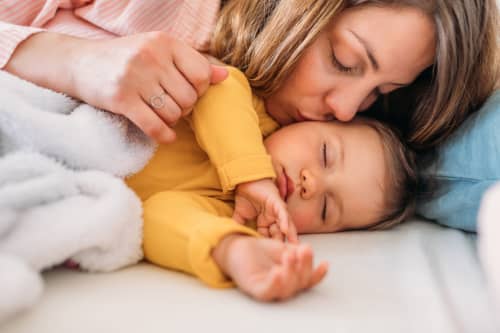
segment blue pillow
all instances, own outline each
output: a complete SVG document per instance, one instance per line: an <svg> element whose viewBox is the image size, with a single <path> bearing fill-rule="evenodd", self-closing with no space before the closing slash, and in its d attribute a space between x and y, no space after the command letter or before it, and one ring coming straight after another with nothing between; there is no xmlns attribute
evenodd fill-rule
<svg viewBox="0 0 500 333"><path fill-rule="evenodd" d="M434 177L439 185L436 194L429 199L424 199L417 207L417 214L437 222L443 225L468 231L476 231L476 221L479 205L483 194L489 187L500 179L500 90L497 90L487 101L479 111L469 117L465 123L460 127L454 135L438 148L437 154L438 158L430 167L422 172L426 176Z"/></svg>

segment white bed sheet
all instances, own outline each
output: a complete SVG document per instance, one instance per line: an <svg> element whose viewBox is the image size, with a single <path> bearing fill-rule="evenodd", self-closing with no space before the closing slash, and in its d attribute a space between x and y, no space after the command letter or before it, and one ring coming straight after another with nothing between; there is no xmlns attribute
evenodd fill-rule
<svg viewBox="0 0 500 333"><path fill-rule="evenodd" d="M35 332L39 333L74 332L226 332L419 332L466 332L483 333L500 331L476 251L476 236L425 222L415 220L388 231L372 232L350 232L331 235L312 235L301 238L314 246L317 257L330 261L330 271L324 282L313 290L285 303L265 304L256 302L231 289L221 290L210 289L192 277L180 273L168 271L143 263L114 273L102 274L90 274L58 269L45 274L47 285L41 302L32 310L16 317L0 328L1 333Z"/></svg>

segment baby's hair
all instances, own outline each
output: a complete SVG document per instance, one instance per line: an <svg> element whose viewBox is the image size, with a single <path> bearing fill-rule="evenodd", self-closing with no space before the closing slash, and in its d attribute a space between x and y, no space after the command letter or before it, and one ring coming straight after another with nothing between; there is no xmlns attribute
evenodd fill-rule
<svg viewBox="0 0 500 333"><path fill-rule="evenodd" d="M419 176L416 161L416 154L409 147L405 145L398 131L390 126L374 119L357 116L356 121L366 125L375 130L380 137L383 145L384 156L386 165L388 166L385 187L386 198L384 212L379 220L368 228L370 230L376 230L387 229L401 223L414 214L416 205L419 182Z"/></svg>

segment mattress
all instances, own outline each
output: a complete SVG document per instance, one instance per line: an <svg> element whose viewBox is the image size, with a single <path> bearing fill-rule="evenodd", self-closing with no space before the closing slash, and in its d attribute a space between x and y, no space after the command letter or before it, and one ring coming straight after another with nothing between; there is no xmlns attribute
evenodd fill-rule
<svg viewBox="0 0 500 333"><path fill-rule="evenodd" d="M330 269L324 281L314 289L284 303L259 303L248 298L234 289L211 289L190 275L161 269L145 262L113 273L91 274L59 268L45 273L46 287L42 300L31 310L15 317L0 327L2 333L35 332L39 333L74 332L240 332L433 332L472 332L477 333L500 332L477 253L475 235L415 219L393 229L384 231L361 231L322 235L301 236L302 241L311 244L315 250L316 258L329 261Z"/></svg>

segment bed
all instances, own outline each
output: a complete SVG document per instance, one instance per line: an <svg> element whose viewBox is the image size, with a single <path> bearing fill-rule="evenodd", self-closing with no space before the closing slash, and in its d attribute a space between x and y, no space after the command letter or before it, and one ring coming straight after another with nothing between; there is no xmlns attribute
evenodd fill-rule
<svg viewBox="0 0 500 333"><path fill-rule="evenodd" d="M44 276L46 281L45 292L40 302L32 309L15 317L0 327L2 333L35 332L39 333L74 332L197 332L201 331L238 332L270 331L305 332L310 329L316 332L472 332L476 333L499 332L500 328L477 255L476 235L444 227L422 220L415 219L391 230L371 232L348 232L336 234L303 236L301 240L312 244L318 258L330 261L330 270L325 280L312 291L302 294L288 302L267 304L255 302L234 289L220 290L209 288L194 278L181 273L164 270L147 263L141 263L112 273L92 274L60 268L46 272Z"/></svg>

